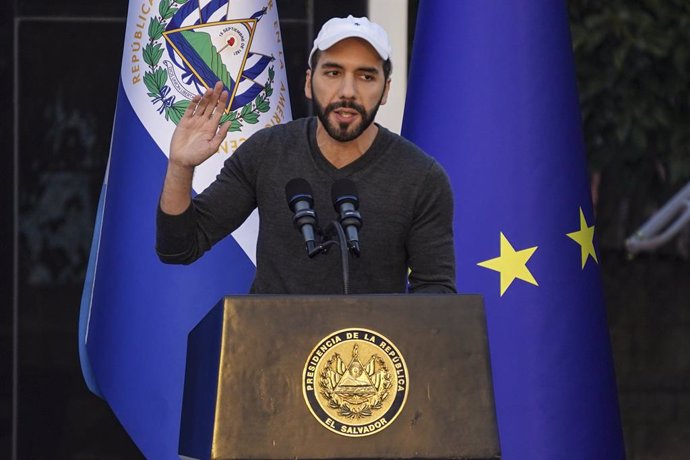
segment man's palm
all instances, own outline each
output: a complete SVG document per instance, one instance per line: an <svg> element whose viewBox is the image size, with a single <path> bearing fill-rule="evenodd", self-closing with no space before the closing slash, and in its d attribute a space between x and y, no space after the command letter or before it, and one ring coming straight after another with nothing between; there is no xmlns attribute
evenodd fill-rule
<svg viewBox="0 0 690 460"><path fill-rule="evenodd" d="M228 121L219 127L219 122L227 103L228 95L227 91L223 91L223 84L218 82L213 89L208 89L203 97L195 97L190 103L174 132L171 141L170 160L184 166L195 167L202 163L216 152L227 133L230 124Z"/></svg>

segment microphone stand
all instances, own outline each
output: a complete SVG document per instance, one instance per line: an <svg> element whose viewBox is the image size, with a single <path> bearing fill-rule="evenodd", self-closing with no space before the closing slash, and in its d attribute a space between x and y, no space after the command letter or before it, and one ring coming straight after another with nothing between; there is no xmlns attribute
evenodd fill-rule
<svg viewBox="0 0 690 460"><path fill-rule="evenodd" d="M338 245L340 249L343 286L343 291L345 295L349 295L349 250L344 230L341 224L336 220L329 223L324 232L328 238L323 241L308 253L308 257L312 258L319 254L326 254L332 245ZM332 239L333 233L337 236L337 240Z"/></svg>

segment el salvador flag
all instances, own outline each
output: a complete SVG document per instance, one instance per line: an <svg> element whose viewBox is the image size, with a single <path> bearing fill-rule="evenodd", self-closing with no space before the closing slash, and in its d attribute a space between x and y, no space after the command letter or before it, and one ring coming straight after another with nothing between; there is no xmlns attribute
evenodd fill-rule
<svg viewBox="0 0 690 460"><path fill-rule="evenodd" d="M109 163L100 199L89 265L81 304L79 345L83 374L90 389L104 398L143 454L149 459L178 459L177 453L185 364L187 334L223 295L247 293L254 275L255 245L258 220L255 213L243 226L191 266L171 266L160 263L155 251L155 215L167 165L168 146L175 124L192 95L210 84L200 80L165 36L176 33L175 24L186 24L202 39L196 50L219 78L223 68L242 79L252 78L250 98L239 90L236 95L250 101L235 112L228 110L226 117L234 124L220 151L195 171L194 192L199 193L213 180L227 158L242 141L264 126L291 120L291 114L275 2L255 0L207 1L199 9L185 6L186 2L159 0L148 2L130 1ZM252 67L246 69L234 67L243 53L252 52L264 59L248 59Z"/></svg>
<svg viewBox="0 0 690 460"><path fill-rule="evenodd" d="M419 7L403 129L403 134L441 162L449 174L454 191L457 277L458 292L483 294L486 307L498 425L503 459L620 459L625 457L595 236L594 215L589 190L565 0L422 0Z"/></svg>

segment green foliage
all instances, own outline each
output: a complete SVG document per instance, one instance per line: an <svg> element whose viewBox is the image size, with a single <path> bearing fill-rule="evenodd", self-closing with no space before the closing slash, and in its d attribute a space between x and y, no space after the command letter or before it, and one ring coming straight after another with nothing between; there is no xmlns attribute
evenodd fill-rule
<svg viewBox="0 0 690 460"><path fill-rule="evenodd" d="M248 104L244 106L240 112L240 118L244 118L246 115L250 113L252 109L252 105L250 104Z"/></svg>
<svg viewBox="0 0 690 460"><path fill-rule="evenodd" d="M229 121L235 120L237 117L237 112L233 111L234 112L227 113L222 115L220 120L219 123L221 124L226 122Z"/></svg>
<svg viewBox="0 0 690 460"><path fill-rule="evenodd" d="M655 187L669 190L678 188L690 179L690 2L686 0L641 0L633 2L626 0L570 0L571 27L586 140L592 169L600 171L610 169L619 171L620 187L627 190L640 187ZM662 190L649 190L651 195L656 194Z"/></svg>
<svg viewBox="0 0 690 460"><path fill-rule="evenodd" d="M238 118L238 112L234 111L223 115L220 120L220 124L230 121L230 125L229 130L231 132L236 132L241 130L242 125Z"/></svg>
<svg viewBox="0 0 690 460"><path fill-rule="evenodd" d="M189 100L182 100L174 103L169 107L166 107L166 119L168 118L176 124L178 124L180 120L184 114L190 102Z"/></svg>
<svg viewBox="0 0 690 460"><path fill-rule="evenodd" d="M164 20L170 19L174 15L177 10L176 8L172 8L171 0L161 0L159 7L159 12L161 16Z"/></svg>
<svg viewBox="0 0 690 460"><path fill-rule="evenodd" d="M259 112L264 113L268 112L270 108L270 103L268 99L260 94L256 99L255 102L256 108Z"/></svg>
<svg viewBox="0 0 690 460"><path fill-rule="evenodd" d="M164 24L154 17L152 17L150 21L148 31L149 39L152 41L156 41L160 39L164 31Z"/></svg>
<svg viewBox="0 0 690 460"><path fill-rule="evenodd" d="M143 50L143 58L146 63L151 67L156 67L163 54L163 49L159 43L154 44L148 43Z"/></svg>
<svg viewBox="0 0 690 460"><path fill-rule="evenodd" d="M159 68L154 71L150 72L145 72L143 80L146 86L149 91L148 95L154 98L159 97L162 88L167 81L167 70L165 69Z"/></svg>
<svg viewBox="0 0 690 460"><path fill-rule="evenodd" d="M236 132L240 131L242 126L238 120L232 120L231 123L229 130L231 132Z"/></svg>
<svg viewBox="0 0 690 460"><path fill-rule="evenodd" d="M256 124L258 121L258 113L252 111L244 115L243 119L246 123L251 124Z"/></svg>

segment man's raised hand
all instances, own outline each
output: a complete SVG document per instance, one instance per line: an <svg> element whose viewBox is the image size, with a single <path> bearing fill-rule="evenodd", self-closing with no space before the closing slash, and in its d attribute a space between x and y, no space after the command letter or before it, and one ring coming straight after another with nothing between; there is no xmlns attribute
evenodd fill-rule
<svg viewBox="0 0 690 460"><path fill-rule="evenodd" d="M195 96L190 103L183 116L180 120L173 134L170 149L170 162L185 168L194 168L218 151L220 145L225 138L230 126L230 121L219 126L220 118L224 112L228 98L228 92L223 90L223 82L217 82L213 89L209 88L203 96Z"/></svg>
<svg viewBox="0 0 690 460"><path fill-rule="evenodd" d="M230 121L219 126L220 118L224 112L228 98L228 92L223 90L222 82L217 82L213 89L208 89L203 96L195 96L192 100L176 128L172 136L168 166L160 201L160 208L165 214L178 215L185 211L190 205L194 168L202 163L216 152L228 132Z"/></svg>

